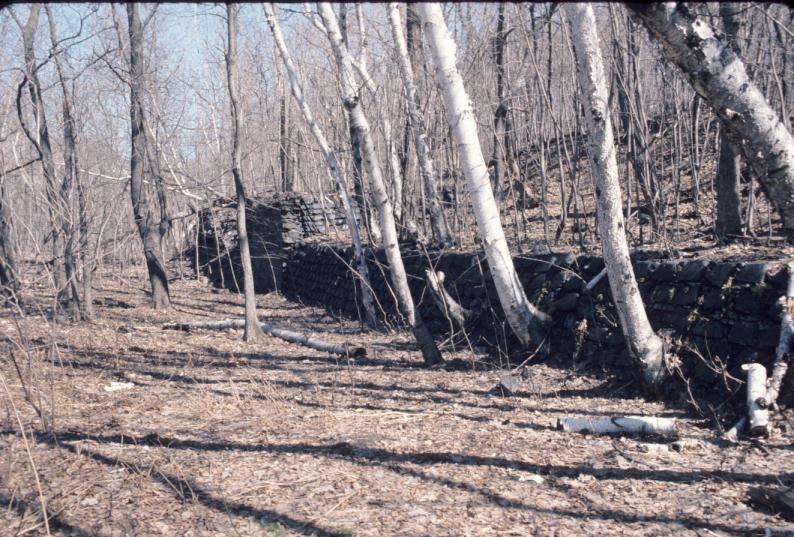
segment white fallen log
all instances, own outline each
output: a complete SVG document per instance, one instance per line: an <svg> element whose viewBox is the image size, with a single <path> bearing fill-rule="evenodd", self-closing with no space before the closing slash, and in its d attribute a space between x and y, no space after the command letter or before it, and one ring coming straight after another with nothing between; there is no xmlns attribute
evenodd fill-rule
<svg viewBox="0 0 794 537"><path fill-rule="evenodd" d="M463 328L467 318L471 315L470 311L462 307L446 290L443 285L445 274L441 271L435 272L432 268L426 270L426 276L431 294L439 309L450 317L457 323L459 327Z"/></svg>
<svg viewBox="0 0 794 537"><path fill-rule="evenodd" d="M567 432L586 432L594 434L647 434L678 435L678 421L674 418L647 417L641 416L613 416L605 418L559 418L557 424L557 428Z"/></svg>
<svg viewBox="0 0 794 537"><path fill-rule="evenodd" d="M768 410L762 407L761 403L766 394L766 384L767 374L766 369L762 364L754 363L742 365L742 369L747 372L747 402L750 431L750 435L765 435L767 431L768 421Z"/></svg>
<svg viewBox="0 0 794 537"><path fill-rule="evenodd" d="M131 389L135 386L132 382L122 382L112 381L109 385L104 387L104 391L108 392L112 392Z"/></svg>
<svg viewBox="0 0 794 537"><path fill-rule="evenodd" d="M768 408L773 406L777 399L789 365L791 344L794 331L794 263L789 263L788 268L789 277L786 295L783 299L783 310L781 318L781 332L779 342L776 351L776 357L772 371L772 375L768 382L765 394L761 403L763 407Z"/></svg>
<svg viewBox="0 0 794 537"><path fill-rule="evenodd" d="M359 357L366 356L366 348L344 344L335 344L316 339L297 332L275 327L267 323L261 323L262 330L268 334L291 343L298 344L318 351L341 355L347 357ZM244 328L245 320L227 320L225 321L214 321L183 323L169 323L163 326L164 329L188 331L198 329L220 330Z"/></svg>
<svg viewBox="0 0 794 537"><path fill-rule="evenodd" d="M607 274L607 269L605 268L589 281L585 288L588 292L592 291L596 286Z"/></svg>

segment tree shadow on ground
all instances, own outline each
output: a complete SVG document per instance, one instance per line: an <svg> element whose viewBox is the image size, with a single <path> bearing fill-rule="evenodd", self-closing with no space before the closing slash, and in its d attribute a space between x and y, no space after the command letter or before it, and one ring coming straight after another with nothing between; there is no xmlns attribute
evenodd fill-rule
<svg viewBox="0 0 794 537"><path fill-rule="evenodd" d="M108 457L81 446L79 450L76 446L63 442L64 438L48 436L39 438L41 442L64 449L77 456L85 456L99 463L115 468L123 468L128 472L147 477L161 485L164 489L173 494L176 499L184 503L196 502L225 514L229 513L242 517L255 517L260 524L279 523L297 534L315 537L348 537L349 533L326 529L306 521L300 520L273 510L257 508L244 503L228 501L212 494L193 480L165 473L159 468L127 462L117 458Z"/></svg>
<svg viewBox="0 0 794 537"><path fill-rule="evenodd" d="M28 500L21 498L17 494L11 495L0 491L0 506L4 506L8 510L13 510L20 518L20 526L13 534L20 535L32 531L33 527L29 527L24 531L21 525L24 521L27 514L34 513L36 518L42 521L40 523L43 528L43 517L41 513L38 501L34 499ZM78 537L102 537L104 534L94 530L90 531L84 529L67 523L56 513L48 512L48 522L50 530L60 530L69 536ZM11 527L6 530L12 531Z"/></svg>
<svg viewBox="0 0 794 537"><path fill-rule="evenodd" d="M57 445L76 454L79 450L68 442L89 441L105 444L117 444L215 452L231 451L294 455L299 454L345 461L359 466L378 467L406 476L414 477L423 481L474 494L500 507L586 520L612 520L624 523L664 523L680 524L690 528L717 529L731 533L751 535L757 533L757 528L723 524L690 516L681 517L637 515L630 512L591 506L585 511L534 506L505 496L474 484L428 473L407 465L428 466L443 464L459 466L483 466L510 469L544 476L550 486L564 490L565 485L558 482L558 478L576 478L584 474L603 480L637 479L677 483L711 480L774 484L794 480L794 473L772 474L758 474L720 470L695 470L691 471L608 468L596 469L586 466L538 464L498 457L486 457L447 452L400 453L377 448L359 447L346 442L315 445L301 443L291 444L248 444L233 442L210 442L172 438L154 434L138 437L123 434L95 436L73 431L61 433L56 436L39 434L36 441L52 445ZM191 482L174 477L172 482L183 483L186 489L198 490L201 494L197 498L200 502L213 508L245 515L252 513L277 521L305 535L307 526L301 522L272 511L255 509L240 503L227 503L221 498L216 498ZM107 465L129 468L136 466L91 451L81 446L79 452ZM320 535L338 535L321 528L312 527L310 531ZM165 480L172 476L163 476L163 482L152 472L140 472L168 486Z"/></svg>

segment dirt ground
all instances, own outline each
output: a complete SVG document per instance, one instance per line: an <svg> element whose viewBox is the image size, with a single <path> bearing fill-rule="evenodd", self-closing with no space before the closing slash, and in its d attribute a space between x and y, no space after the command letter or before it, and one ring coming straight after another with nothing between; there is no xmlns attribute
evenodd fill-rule
<svg viewBox="0 0 794 537"><path fill-rule="evenodd" d="M196 282L172 282L173 309L159 313L147 308L143 273L125 279L107 272L99 281L97 320L91 323L51 325L31 314L21 321L7 310L0 311L2 393L0 411L0 535L46 535L41 510L43 498L52 535L198 535L439 536L464 535L794 535L794 523L747 505L748 490L755 486L794 483L794 434L778 430L770 439L729 446L716 439L713 425L670 406L637 398L633 386L541 364L532 365L518 395L506 397L493 390L501 374L467 352L445 354L479 366L446 371L425 371L408 334L362 333L357 325L270 295L259 297L262 318L279 326L310 332L331 341L366 343L370 356L350 362L270 338L254 345L241 342L241 331L180 333L160 330L164 322L240 317L243 299L226 291L216 292ZM605 417L616 413L678 417L685 437L701 440L682 451L669 450L670 438L615 438L566 433L555 429L557 418L569 416ZM129 389L106 391L115 383L132 383Z"/></svg>

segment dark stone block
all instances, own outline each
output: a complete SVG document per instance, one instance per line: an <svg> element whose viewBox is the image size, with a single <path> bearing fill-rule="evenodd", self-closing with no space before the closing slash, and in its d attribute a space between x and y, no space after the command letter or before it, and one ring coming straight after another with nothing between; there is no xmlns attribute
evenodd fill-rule
<svg viewBox="0 0 794 537"><path fill-rule="evenodd" d="M684 263L678 276L678 280L684 282L694 282L700 280L702 276L705 272L710 262L706 260L697 260Z"/></svg>
<svg viewBox="0 0 794 537"><path fill-rule="evenodd" d="M677 305L690 305L697 302L701 286L694 284L683 287L679 287L672 302Z"/></svg>
<svg viewBox="0 0 794 537"><path fill-rule="evenodd" d="M568 252L569 253L558 254L554 260L555 264L566 268L573 264L576 260L576 255L572 253Z"/></svg>
<svg viewBox="0 0 794 537"><path fill-rule="evenodd" d="M689 327L689 311L679 309L675 309L662 313L661 319L665 326L670 327L681 333L685 332Z"/></svg>
<svg viewBox="0 0 794 537"><path fill-rule="evenodd" d="M536 263L534 260L525 258L525 257L518 256L514 258L514 264L515 268L518 273L532 274L534 271Z"/></svg>
<svg viewBox="0 0 794 537"><path fill-rule="evenodd" d="M579 296L577 293L567 293L552 303L552 311L557 312L567 312L575 310L578 304Z"/></svg>
<svg viewBox="0 0 794 537"><path fill-rule="evenodd" d="M757 327L755 323L745 322L738 322L728 329L727 337L730 342L737 343L748 346L752 346L755 344L755 340L757 333Z"/></svg>
<svg viewBox="0 0 794 537"><path fill-rule="evenodd" d="M553 289L559 289L563 288L566 283L571 280L575 278L571 272L567 271L560 271L551 279L550 286Z"/></svg>
<svg viewBox="0 0 794 537"><path fill-rule="evenodd" d="M662 263L655 269L651 275L651 278L657 281L664 282L674 281L679 270L680 265L674 262Z"/></svg>
<svg viewBox="0 0 794 537"><path fill-rule="evenodd" d="M543 273L547 272L552 269L553 256L549 257L545 256L537 260L535 266L532 270L536 273Z"/></svg>
<svg viewBox="0 0 794 537"><path fill-rule="evenodd" d="M757 284L763 282L765 276L768 270L768 265L764 263L749 263L747 264L743 264L734 275L734 280L738 282Z"/></svg>
<svg viewBox="0 0 794 537"><path fill-rule="evenodd" d="M638 261L633 264L634 273L637 279L645 278L652 272L658 268L658 263L651 262L647 261Z"/></svg>
<svg viewBox="0 0 794 537"><path fill-rule="evenodd" d="M780 326L773 325L769 326L765 326L759 330L757 346L761 348L776 348L780 338Z"/></svg>
<svg viewBox="0 0 794 537"><path fill-rule="evenodd" d="M781 294L785 293L789 277L788 271L785 265L777 267L771 268L767 272L765 282Z"/></svg>
<svg viewBox="0 0 794 537"><path fill-rule="evenodd" d="M538 274L529 282L528 289L538 289L543 287L547 280L546 274Z"/></svg>
<svg viewBox="0 0 794 537"><path fill-rule="evenodd" d="M727 281L729 277L736 267L736 265L732 263L714 263L706 272L706 280L712 285L716 287L722 287Z"/></svg>
<svg viewBox="0 0 794 537"><path fill-rule="evenodd" d="M584 279L588 280L596 275L601 272L604 268L604 264L603 259L592 257L585 263L584 268L582 275Z"/></svg>
<svg viewBox="0 0 794 537"><path fill-rule="evenodd" d="M783 312L783 307L780 302L776 302L765 306L766 318L773 321L779 321Z"/></svg>
<svg viewBox="0 0 794 537"><path fill-rule="evenodd" d="M584 318L589 317L593 314L593 309L590 300L586 299L583 299L578 302L576 309L576 313L579 317Z"/></svg>
<svg viewBox="0 0 794 537"><path fill-rule="evenodd" d="M722 296L722 291L718 289L711 289L705 293L704 297L703 306L704 310L710 311L722 308L728 301Z"/></svg>
<svg viewBox="0 0 794 537"><path fill-rule="evenodd" d="M668 285L658 285L654 290L651 296L651 300L652 304L657 303L667 304L672 302L675 296L676 290L674 286Z"/></svg>
<svg viewBox="0 0 794 537"><path fill-rule="evenodd" d="M644 302L648 303L651 299L652 294L655 288L655 283L649 280L642 282L638 283L639 290Z"/></svg>
<svg viewBox="0 0 794 537"><path fill-rule="evenodd" d="M734 299L735 309L741 312L753 315L759 313L764 306L762 302L751 289L741 289Z"/></svg>
<svg viewBox="0 0 794 537"><path fill-rule="evenodd" d="M623 332L618 328L611 331L604 341L605 345L614 347L615 346L625 345Z"/></svg>
<svg viewBox="0 0 794 537"><path fill-rule="evenodd" d="M576 315L572 314L565 315L562 325L564 329L568 332L572 332L578 324L578 320Z"/></svg>
<svg viewBox="0 0 794 537"><path fill-rule="evenodd" d="M723 325L719 321L713 320L702 320L695 324L692 331L695 335L707 338L708 339L718 339L723 337L725 331Z"/></svg>

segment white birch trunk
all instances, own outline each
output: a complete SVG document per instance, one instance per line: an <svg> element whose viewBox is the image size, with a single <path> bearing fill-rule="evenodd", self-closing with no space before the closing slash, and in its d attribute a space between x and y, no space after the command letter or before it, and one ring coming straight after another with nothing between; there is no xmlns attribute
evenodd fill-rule
<svg viewBox="0 0 794 537"><path fill-rule="evenodd" d="M406 273L399 249L398 239L392 206L388 197L380 165L375 154L375 149L368 122L362 110L356 88L353 61L343 41L336 17L329 3L318 3L318 9L326 30L326 35L333 49L342 82L343 103L349 114L352 127L358 131L364 167L368 175L378 214L383 244L389 266L391 277L398 299L399 305L413 331L427 366L436 366L443 363L443 359L430 333L416 308L411 295Z"/></svg>
<svg viewBox="0 0 794 537"><path fill-rule="evenodd" d="M266 20L270 28L280 55L285 66L293 96L298 104L302 114L323 154L331 174L337 185L342 201L351 238L354 248L354 253L362 295L362 300L365 310L366 324L370 327L375 327L377 323L373 298L369 278L369 274L356 217L347 189L346 182L337 158L327 141L319 125L315 120L304 97L302 86L290 54L287 48L272 4L264 2L263 7Z"/></svg>
<svg viewBox="0 0 794 537"><path fill-rule="evenodd" d="M408 115L419 165L422 176L422 183L429 209L429 214L434 237L444 246L451 246L454 241L439 199L436 173L428 145L424 119L422 114L412 66L409 58L407 46L403 31L399 8L397 3L391 2L388 7L393 37L402 79L406 94Z"/></svg>
<svg viewBox="0 0 794 537"><path fill-rule="evenodd" d="M753 435L765 435L767 431L768 421L768 410L762 408L761 403L766 394L766 383L767 375L765 367L762 364L754 363L745 364L741 367L747 374L747 386L746 388L748 413L750 426L750 433Z"/></svg>
<svg viewBox="0 0 794 537"><path fill-rule="evenodd" d="M447 28L439 3L419 3L416 9L422 20L424 31L435 61L437 77L443 93L446 111L457 144L462 166L466 177L478 226L499 300L511 329L525 347L532 341L539 346L545 334L544 326L549 320L548 316L534 307L528 300L516 273L499 216L477 132L477 128L471 104L456 66L456 45Z"/></svg>
<svg viewBox="0 0 794 537"><path fill-rule="evenodd" d="M791 345L794 334L794 263L789 263L787 267L789 277L786 296L782 297L783 303L783 310L781 318L781 332L779 341L776 351L776 358L773 366L771 379L769 379L763 403L764 408L773 406L776 402L789 366Z"/></svg>
<svg viewBox="0 0 794 537"><path fill-rule="evenodd" d="M665 3L629 4L628 7L648 30L651 37L662 44L665 56L682 70L697 93L710 104L720 119L735 147L740 148L744 156L752 166L770 201L778 210L782 218L784 230L789 237L794 236L794 139L778 115L770 106L757 86L751 81L741 60L721 38L705 23L694 16L684 4L669 2Z"/></svg>
<svg viewBox="0 0 794 537"><path fill-rule="evenodd" d="M572 34L576 53L578 80L583 99L588 136L588 150L596 194L598 226L608 278L614 302L620 318L623 334L630 352L639 362L646 382L652 385L659 383L665 375L663 341L654 333L647 316L633 271L626 238L616 156L608 102L608 91L592 6L584 3L568 3L563 6L572 26Z"/></svg>
<svg viewBox="0 0 794 537"><path fill-rule="evenodd" d="M633 416L615 416L604 418L559 418L556 427L566 432L583 432L595 434L651 434L678 435L678 424L676 418L668 418Z"/></svg>

